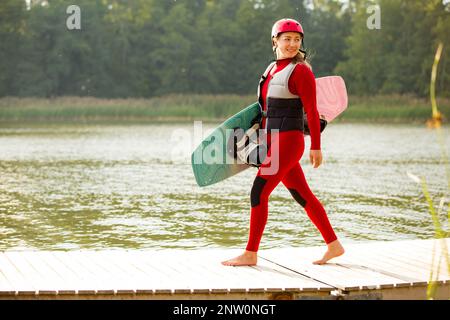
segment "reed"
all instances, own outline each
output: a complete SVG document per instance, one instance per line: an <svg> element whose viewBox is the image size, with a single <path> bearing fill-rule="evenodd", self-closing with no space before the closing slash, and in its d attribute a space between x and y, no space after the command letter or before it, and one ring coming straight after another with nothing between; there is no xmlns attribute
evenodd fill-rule
<svg viewBox="0 0 450 320"><path fill-rule="evenodd" d="M437 212L433 204L433 200L429 192L425 177L419 177L408 172L409 177L421 185L423 193L428 205L429 211L435 230L435 237L441 244L441 251L437 254L436 242L434 243L432 255L432 261L428 286L427 289L427 299L430 300L434 299L438 285L438 280L439 272L443 257L445 257L445 262L447 267L447 271L450 275L450 258L448 254L448 250L445 238L449 236L449 232L445 230L440 220L445 203L445 198L441 199L440 204L441 204ZM447 203L447 219L450 219L450 207ZM437 261L437 265L435 269L436 259ZM436 270L436 273L433 271Z"/></svg>
<svg viewBox="0 0 450 320"><path fill-rule="evenodd" d="M445 197L441 199L439 210L435 211L432 198L429 192L425 178L408 173L413 180L421 184L423 193L428 204L429 211L435 231L435 238L440 240L442 253L438 254L437 269L436 275L434 272L436 256L436 242L434 243L432 255L432 261L429 282L427 289L427 299L434 299L438 285L438 279L442 258L445 256L447 271L450 275L450 259L448 250L445 239L450 233L444 229L440 221L440 217L446 201ZM441 150L441 156L443 161L447 179L447 195L450 191L450 177L449 162L444 135L441 128L442 120L442 114L438 108L435 92L435 84L437 76L437 69L443 48L443 44L439 43L432 68L430 83L431 118L426 121L427 126L435 130L437 135L437 141ZM450 226L450 204L447 203L447 226Z"/></svg>

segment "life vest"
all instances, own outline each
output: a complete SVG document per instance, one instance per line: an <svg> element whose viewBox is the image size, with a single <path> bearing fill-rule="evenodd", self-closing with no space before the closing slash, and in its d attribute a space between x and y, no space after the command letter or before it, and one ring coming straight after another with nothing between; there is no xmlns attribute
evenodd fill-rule
<svg viewBox="0 0 450 320"><path fill-rule="evenodd" d="M288 86L289 79L297 64L290 63L282 70L274 74L268 86L266 101L267 111L266 113L262 112L262 116L267 118L266 121L266 130L278 129L280 132L284 131L297 130L304 131L304 113L302 101L298 95L295 95L290 92ZM267 68L261 78L259 83L257 92L258 96L258 100L262 111L263 102L262 100L261 93L262 87L268 76L270 71L277 62L272 62Z"/></svg>

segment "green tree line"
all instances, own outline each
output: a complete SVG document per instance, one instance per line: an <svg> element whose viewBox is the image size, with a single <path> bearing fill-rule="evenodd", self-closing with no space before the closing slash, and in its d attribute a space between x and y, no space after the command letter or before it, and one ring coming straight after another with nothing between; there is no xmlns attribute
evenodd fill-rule
<svg viewBox="0 0 450 320"><path fill-rule="evenodd" d="M444 42L444 50L438 73L437 96L449 96L450 78L450 5L442 0L381 0L375 1L353 0L343 1L321 0L54 0L1 0L0 5L0 96L34 97L89 96L104 98L152 97L172 94L250 94L254 92L260 75L274 56L271 50L270 33L273 22L284 17L291 17L300 21L305 31L305 43L316 77L334 74L343 75L350 94L365 95L390 93L411 94L424 97L428 94L431 68L437 43ZM69 30L65 22L72 15L66 11L69 5L77 5L80 9L81 29ZM380 28L370 29L366 23L371 15L367 8L376 5L379 10Z"/></svg>

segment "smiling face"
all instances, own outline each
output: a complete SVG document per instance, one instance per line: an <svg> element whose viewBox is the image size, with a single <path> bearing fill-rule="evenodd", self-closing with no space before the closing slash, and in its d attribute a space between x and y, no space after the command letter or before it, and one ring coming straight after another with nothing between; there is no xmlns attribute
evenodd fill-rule
<svg viewBox="0 0 450 320"><path fill-rule="evenodd" d="M276 50L277 60L295 57L299 50L301 46L302 38L301 34L294 32L284 32L277 37L273 39Z"/></svg>

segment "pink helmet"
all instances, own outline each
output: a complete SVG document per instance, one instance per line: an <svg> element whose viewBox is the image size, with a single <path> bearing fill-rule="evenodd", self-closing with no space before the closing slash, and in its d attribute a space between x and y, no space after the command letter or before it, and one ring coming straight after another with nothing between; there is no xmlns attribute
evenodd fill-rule
<svg viewBox="0 0 450 320"><path fill-rule="evenodd" d="M275 22L272 28L272 30L271 34L272 38L277 37L280 33L287 32L297 32L304 36L303 29L300 23L297 21L293 19L289 19L285 18L286 19L281 19Z"/></svg>

